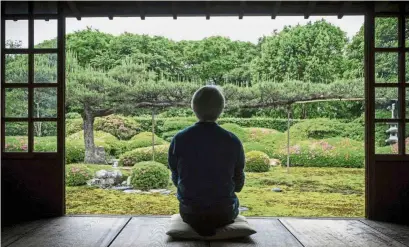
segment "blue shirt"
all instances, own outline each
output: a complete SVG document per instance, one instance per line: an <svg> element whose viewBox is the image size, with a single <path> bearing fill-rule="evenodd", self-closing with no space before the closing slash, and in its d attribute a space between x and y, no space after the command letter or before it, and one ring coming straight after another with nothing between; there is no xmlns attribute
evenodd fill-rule
<svg viewBox="0 0 409 247"><path fill-rule="evenodd" d="M227 205L238 204L238 200L235 192L240 192L243 188L245 177L244 170L245 160L243 148L241 141L233 134L222 128L217 124L213 122L199 122L194 125L181 131L173 138L169 148L168 159L169 167L172 173L172 180L177 188L177 196L180 203L187 206L191 205L207 207L209 206L223 204Z"/></svg>

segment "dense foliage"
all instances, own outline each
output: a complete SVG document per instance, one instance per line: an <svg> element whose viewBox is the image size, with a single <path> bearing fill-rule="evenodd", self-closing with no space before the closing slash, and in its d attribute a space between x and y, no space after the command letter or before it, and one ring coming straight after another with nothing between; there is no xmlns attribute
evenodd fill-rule
<svg viewBox="0 0 409 247"><path fill-rule="evenodd" d="M260 151L251 151L245 154L246 158L246 160L245 171L250 172L267 172L270 168L269 159L268 155Z"/></svg>
<svg viewBox="0 0 409 247"><path fill-rule="evenodd" d="M146 162L141 162L134 165L130 181L133 188L143 190L167 188L169 181L169 172L167 168L161 164L153 161Z"/></svg>
<svg viewBox="0 0 409 247"><path fill-rule="evenodd" d="M92 178L92 175L89 169L84 165L75 165L66 168L66 185L71 186L76 186L85 185L87 181L88 180Z"/></svg>

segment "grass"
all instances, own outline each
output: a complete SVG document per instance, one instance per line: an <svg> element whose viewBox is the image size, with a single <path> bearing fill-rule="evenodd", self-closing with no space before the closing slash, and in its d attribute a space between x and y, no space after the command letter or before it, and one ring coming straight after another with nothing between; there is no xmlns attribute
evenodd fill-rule
<svg viewBox="0 0 409 247"><path fill-rule="evenodd" d="M238 195L241 205L250 209L242 214L248 216L305 216L328 217L364 217L364 169L342 168L305 168L297 167L291 168L288 175L285 168L276 167L265 173L246 173L246 183L244 189ZM159 195L144 195L128 194L117 191L92 188L85 186L66 188L67 214L121 214L144 215L170 215L178 212L178 202L175 196L175 187L169 186L173 193L169 196ZM87 165L94 171L101 169L111 170L111 166ZM271 192L274 187L280 187L284 192ZM122 169L126 174L130 171Z"/></svg>

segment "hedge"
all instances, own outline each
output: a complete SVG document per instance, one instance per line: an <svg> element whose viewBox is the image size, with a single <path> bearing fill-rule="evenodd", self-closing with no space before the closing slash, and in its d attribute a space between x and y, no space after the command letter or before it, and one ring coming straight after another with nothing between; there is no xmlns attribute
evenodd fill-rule
<svg viewBox="0 0 409 247"><path fill-rule="evenodd" d="M181 131L179 130L174 130L172 131L166 132L162 134L162 138L167 141L170 142L177 133Z"/></svg>
<svg viewBox="0 0 409 247"><path fill-rule="evenodd" d="M121 152L120 154L133 150L137 148L146 147L152 146L152 133L150 132L142 132L134 136L128 141L121 141L122 149L121 147ZM166 144L167 142L161 138L155 135L155 145L159 145Z"/></svg>
<svg viewBox="0 0 409 247"><path fill-rule="evenodd" d="M258 118L221 118L216 122L221 125L228 123L232 124L236 124L242 127L253 127L273 129L283 132L287 130L287 119ZM161 127L166 121L170 121L175 122L180 121L193 123L197 121L197 119L193 117L177 117L173 118L155 118L155 133L159 135L164 132ZM134 117L135 120L140 124L142 131L151 131L152 127L152 119L144 117ZM291 121L291 125L304 121L305 120L293 119Z"/></svg>
<svg viewBox="0 0 409 247"><path fill-rule="evenodd" d="M168 169L161 164L153 161L149 161L147 162L142 162L135 165L133 169L130 181L134 189L148 190L153 189L159 189L166 188L169 183L169 173Z"/></svg>
<svg viewBox="0 0 409 247"><path fill-rule="evenodd" d="M247 141L247 140L249 137L249 132L243 128L236 124L228 123L226 123L221 125L222 128L234 134L235 135L243 142Z"/></svg>
<svg viewBox="0 0 409 247"><path fill-rule="evenodd" d="M260 151L252 151L245 154L246 163L245 164L245 171L250 172L265 172L269 171L270 167L269 163L269 159L268 155Z"/></svg>
<svg viewBox="0 0 409 247"><path fill-rule="evenodd" d="M82 130L83 130L83 119L79 118L80 119L67 119L66 122L66 136L68 136L78 132Z"/></svg>
<svg viewBox="0 0 409 247"><path fill-rule="evenodd" d="M66 178L65 176L66 181L66 185L71 186L76 186L85 185L87 181L88 180L92 178L92 174L90 170L84 165L72 165L66 167Z"/></svg>
<svg viewBox="0 0 409 247"><path fill-rule="evenodd" d="M341 136L345 131L346 124L334 119L330 119L319 118L313 119L305 120L292 126L290 129L290 136L295 139L300 140L312 138L315 139L321 139L334 137Z"/></svg>
<svg viewBox="0 0 409 247"><path fill-rule="evenodd" d="M321 140L306 140L297 142L297 144L291 144L290 149L290 165L293 166L316 167L333 167L356 168L363 168L364 164L364 158L365 156L363 143L346 138L336 137L338 138L333 138ZM283 148L277 152L277 158L283 163L285 163L287 158L287 148Z"/></svg>
<svg viewBox="0 0 409 247"><path fill-rule="evenodd" d="M148 147L144 148L138 148L128 152L126 152L119 157L119 165L122 166L132 166L137 163L140 162L147 161L151 161L152 159L152 147ZM155 161L156 161L163 164L167 166L167 158L169 145L167 144L163 144L165 145L161 145L155 146Z"/></svg>

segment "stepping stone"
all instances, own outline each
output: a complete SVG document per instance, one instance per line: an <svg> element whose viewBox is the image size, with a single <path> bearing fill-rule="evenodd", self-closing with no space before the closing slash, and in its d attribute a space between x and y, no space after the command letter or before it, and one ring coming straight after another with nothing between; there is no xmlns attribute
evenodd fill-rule
<svg viewBox="0 0 409 247"><path fill-rule="evenodd" d="M272 191L275 192L282 192L282 190L280 188L276 187L277 188L273 188Z"/></svg>
<svg viewBox="0 0 409 247"><path fill-rule="evenodd" d="M246 207L242 206L241 206L239 208L239 212L242 212L250 210Z"/></svg>
<svg viewBox="0 0 409 247"><path fill-rule="evenodd" d="M140 190L129 189L127 190L123 190L124 193L131 193L140 194L143 192Z"/></svg>
<svg viewBox="0 0 409 247"><path fill-rule="evenodd" d="M132 187L128 186L114 186L116 187L111 187L111 189L116 190L123 190L121 191L128 190L132 190Z"/></svg>

